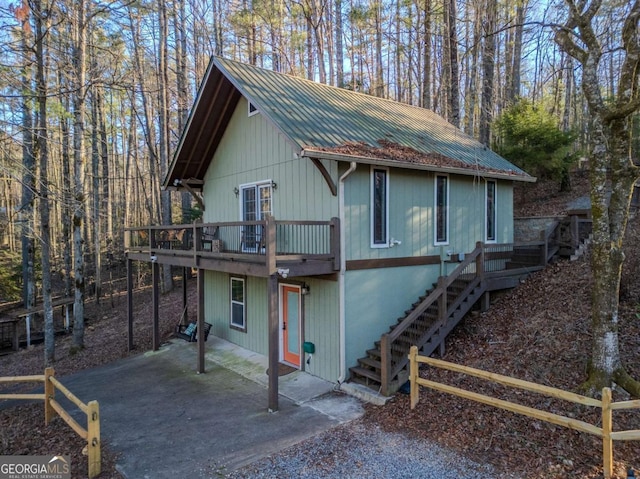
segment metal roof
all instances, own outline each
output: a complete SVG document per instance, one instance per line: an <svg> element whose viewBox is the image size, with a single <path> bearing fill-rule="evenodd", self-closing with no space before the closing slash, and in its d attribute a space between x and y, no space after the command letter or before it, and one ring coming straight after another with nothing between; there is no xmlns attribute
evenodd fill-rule
<svg viewBox="0 0 640 479"><path fill-rule="evenodd" d="M381 143L392 143L429 157L435 155L453 160L459 169L489 176L493 173L522 181L534 181L534 178L457 128L430 110L327 85L213 56L164 185L171 187L175 180L193 178L193 187L201 180L241 95L248 99L288 140L301 153L312 156L314 151L340 151L332 149L351 144L365 144L371 147L383 149ZM409 162L399 158L387 158L399 167L415 167L415 161Z"/></svg>

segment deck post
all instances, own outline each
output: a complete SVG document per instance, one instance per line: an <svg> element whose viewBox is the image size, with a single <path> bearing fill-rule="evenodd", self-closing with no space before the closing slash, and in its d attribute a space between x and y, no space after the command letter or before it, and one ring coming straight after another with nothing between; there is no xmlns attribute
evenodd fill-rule
<svg viewBox="0 0 640 479"><path fill-rule="evenodd" d="M476 258L476 275L480 280L482 284L484 281L484 275L485 271L484 270L485 262L484 245L480 241L476 243L476 250L479 250L478 255Z"/></svg>
<svg viewBox="0 0 640 479"><path fill-rule="evenodd" d="M153 351L157 351L160 347L159 322L159 278L160 274L159 269L159 264L154 260L152 263L152 345Z"/></svg>
<svg viewBox="0 0 640 479"><path fill-rule="evenodd" d="M391 368L392 368L391 361L391 347L389 334L382 334L380 342L381 362L381 392L383 396L390 396Z"/></svg>
<svg viewBox="0 0 640 479"><path fill-rule="evenodd" d="M480 308L481 312L485 312L489 310L491 301L490 298L490 293L489 291L485 291L482 296L481 301Z"/></svg>
<svg viewBox="0 0 640 479"><path fill-rule="evenodd" d="M278 279L276 274L271 274L268 278L268 326L269 330L268 337L268 345L269 349L268 358L268 408L269 412L274 412L278 411L278 378L279 348L279 310L278 287Z"/></svg>
<svg viewBox="0 0 640 479"><path fill-rule="evenodd" d="M550 239L551 238L547 236L547 232L544 230L540 232L540 240L543 244L542 245L542 250L541 254L542 256L541 261L543 266L546 265L547 260L549 256L550 244L549 246Z"/></svg>
<svg viewBox="0 0 640 479"><path fill-rule="evenodd" d="M205 357L204 310L204 278L205 270L200 267L197 271L197 293L198 297L197 308L197 323L198 355L198 373L205 373Z"/></svg>
<svg viewBox="0 0 640 479"><path fill-rule="evenodd" d="M444 322L447 318L447 312L448 308L447 301L448 303L447 296L447 292L446 277L441 275L438 279L438 288L442 288L442 292L438 300L438 318L444 325Z"/></svg>
<svg viewBox="0 0 640 479"><path fill-rule="evenodd" d="M269 275L276 274L276 221L274 217L268 214L265 219L265 239L266 259L266 263Z"/></svg>
<svg viewBox="0 0 640 479"><path fill-rule="evenodd" d="M127 330L128 340L128 350L131 351L134 349L133 332L133 263L131 259L127 259L127 304L127 310L128 326Z"/></svg>
<svg viewBox="0 0 640 479"><path fill-rule="evenodd" d="M333 217L330 223L330 245L331 251L334 256L334 264L333 266L335 271L339 271L341 263L341 254L344 254L340 250L340 222L339 218Z"/></svg>
<svg viewBox="0 0 640 479"><path fill-rule="evenodd" d="M579 229L578 216L573 214L570 218L571 223L570 227L571 233L571 246L572 250L576 250L580 244Z"/></svg>

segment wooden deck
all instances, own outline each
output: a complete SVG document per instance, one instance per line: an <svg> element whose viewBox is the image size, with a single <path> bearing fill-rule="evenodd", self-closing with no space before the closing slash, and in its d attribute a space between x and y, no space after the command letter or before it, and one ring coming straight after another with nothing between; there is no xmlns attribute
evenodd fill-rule
<svg viewBox="0 0 640 479"><path fill-rule="evenodd" d="M154 226L140 228L127 228L125 236L125 250L128 259L147 262L262 277L277 273L284 277L324 275L332 274L339 270L340 264L339 237L339 222L337 218L326 221L278 221L268 217L265 221L209 223L198 223L190 225Z"/></svg>

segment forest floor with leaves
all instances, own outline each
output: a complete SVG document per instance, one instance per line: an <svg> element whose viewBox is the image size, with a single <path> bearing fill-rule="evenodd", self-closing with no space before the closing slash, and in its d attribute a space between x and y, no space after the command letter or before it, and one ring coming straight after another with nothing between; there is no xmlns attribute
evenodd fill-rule
<svg viewBox="0 0 640 479"><path fill-rule="evenodd" d="M516 289L496 295L488 312L469 314L447 339L445 360L575 392L586 378L585 372L590 350L590 299L591 274L587 257L573 262L561 261L533 274ZM408 396L399 394L383 407L368 405L361 423L392 432L400 432L418 440L434 441L479 462L492 464L500 474L536 479L575 477L590 479L602 477L602 441L596 437L422 388L418 407L411 411ZM112 307L108 298L99 305L87 302L86 349L72 354L70 337L61 337L56 344L56 374L60 377L151 349L150 290L142 289L135 292L135 325L136 351L127 352L126 319L126 295L115 296ZM59 419L54 420L55 427L45 427L41 403L0 410L0 454L70 454L74 465L74 477L85 477L86 459L80 452L84 445L78 436ZM626 259L621 290L620 337L623 360L631 374L640 379L640 323L638 319L640 288L640 217L634 217L629 225L626 242ZM517 392L451 373L422 369L421 376L600 425L599 410L590 410L525 392ZM543 216L563 213L568 202L587 193L587 184L585 176L576 176L571 193L558 193L556 184L544 182L517 188L514 195L516 216ZM0 357L0 377L43 373L43 347L39 345ZM181 313L181 291L178 287L175 292L161 296L161 329L163 338L169 338ZM622 479L628 466L640 469L640 442L615 442L614 447L615 473ZM614 413L614 430L640 429L640 414L636 411ZM115 469L116 456L109 450L107 437L103 439L103 478L120 478ZM195 292L191 281L189 303L195 305ZM621 391L614 391L614 400L628 399ZM350 425L344 424L334 434L343 435Z"/></svg>

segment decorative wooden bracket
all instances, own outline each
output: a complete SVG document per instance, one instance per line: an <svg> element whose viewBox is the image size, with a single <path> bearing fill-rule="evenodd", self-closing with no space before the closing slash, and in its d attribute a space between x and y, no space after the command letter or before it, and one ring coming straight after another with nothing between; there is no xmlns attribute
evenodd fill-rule
<svg viewBox="0 0 640 479"><path fill-rule="evenodd" d="M333 196L337 196L337 188L336 184L322 162L317 158L310 158L313 163L320 172L328 185Z"/></svg>
<svg viewBox="0 0 640 479"><path fill-rule="evenodd" d="M181 180L180 185L192 195L197 203L200 207L203 212L205 209L205 205L202 196L195 191L186 181Z"/></svg>

